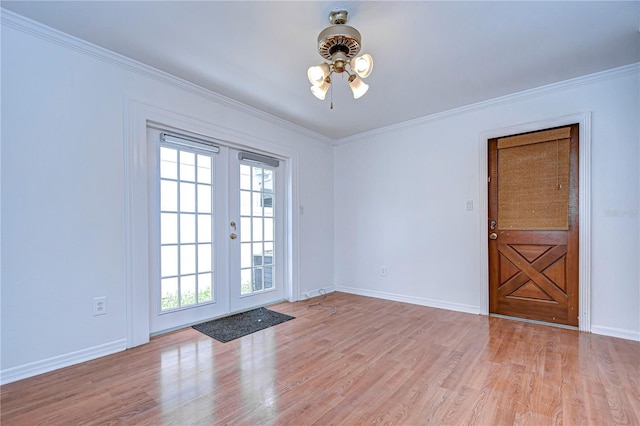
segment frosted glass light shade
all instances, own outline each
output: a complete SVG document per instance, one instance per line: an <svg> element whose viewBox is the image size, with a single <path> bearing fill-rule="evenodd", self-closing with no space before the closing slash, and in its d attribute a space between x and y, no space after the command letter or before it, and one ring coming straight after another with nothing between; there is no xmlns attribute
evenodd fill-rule
<svg viewBox="0 0 640 426"><path fill-rule="evenodd" d="M369 76L372 71L373 67L373 60L370 54L365 54L358 57L353 58L350 62L350 66L352 70L358 74L361 78L365 78Z"/></svg>
<svg viewBox="0 0 640 426"><path fill-rule="evenodd" d="M315 85L311 86L311 91L318 99L323 100L324 100L327 92L330 86L330 84L326 82L323 83L323 84L319 86L315 86Z"/></svg>
<svg viewBox="0 0 640 426"><path fill-rule="evenodd" d="M356 78L352 80L354 81L349 82L349 84L352 90L355 99L359 99L361 97L367 92L369 87L360 77L356 76Z"/></svg>
<svg viewBox="0 0 640 426"><path fill-rule="evenodd" d="M322 86L325 82L326 77L330 74L330 68L328 64L324 63L319 65L313 66L308 69L308 78L312 85L317 86Z"/></svg>

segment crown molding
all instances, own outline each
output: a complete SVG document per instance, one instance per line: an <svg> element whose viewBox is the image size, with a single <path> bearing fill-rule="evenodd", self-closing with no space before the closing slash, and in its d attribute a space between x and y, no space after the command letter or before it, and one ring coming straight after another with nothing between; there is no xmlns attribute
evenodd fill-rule
<svg viewBox="0 0 640 426"><path fill-rule="evenodd" d="M52 43L68 48L85 55L98 59L126 70L178 88L243 113L271 123L325 144L332 145L334 140L318 133L259 109L237 101L155 68L70 35L0 7L0 23L4 26L35 36Z"/></svg>
<svg viewBox="0 0 640 426"><path fill-rule="evenodd" d="M500 103L521 101L531 97L538 96L600 81L612 79L631 74L640 74L640 63L635 63L579 77L526 90L453 109L437 113L365 132L332 141L334 146L342 145L369 137L409 128L456 115L470 112L482 109Z"/></svg>

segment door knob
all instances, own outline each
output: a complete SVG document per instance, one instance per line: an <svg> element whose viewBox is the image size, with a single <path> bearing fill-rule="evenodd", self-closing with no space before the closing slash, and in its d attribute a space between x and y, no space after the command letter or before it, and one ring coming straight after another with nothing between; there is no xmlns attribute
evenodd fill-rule
<svg viewBox="0 0 640 426"><path fill-rule="evenodd" d="M231 232L230 237L232 240L237 238L237 234L233 233L232 234Z"/></svg>
<svg viewBox="0 0 640 426"><path fill-rule="evenodd" d="M495 233L490 233L489 235L489 239L494 240L496 240L498 237L499 236Z"/></svg>

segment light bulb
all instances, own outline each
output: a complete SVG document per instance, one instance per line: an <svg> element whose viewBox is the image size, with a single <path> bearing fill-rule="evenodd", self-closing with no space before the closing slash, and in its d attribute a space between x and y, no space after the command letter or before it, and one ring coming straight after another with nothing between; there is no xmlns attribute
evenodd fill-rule
<svg viewBox="0 0 640 426"><path fill-rule="evenodd" d="M308 78L311 83L315 86L320 86L324 83L327 76L329 75L330 69L328 64L324 63L319 65L313 66L308 69Z"/></svg>
<svg viewBox="0 0 640 426"><path fill-rule="evenodd" d="M372 71L373 67L373 60L370 54L364 54L364 55L354 58L350 62L350 66L352 70L358 74L361 78L365 78L369 76Z"/></svg>

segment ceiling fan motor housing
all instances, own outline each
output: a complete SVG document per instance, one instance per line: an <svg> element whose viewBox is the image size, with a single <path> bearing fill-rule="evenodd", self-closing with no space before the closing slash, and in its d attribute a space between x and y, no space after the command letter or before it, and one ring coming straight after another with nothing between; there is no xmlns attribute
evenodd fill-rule
<svg viewBox="0 0 640 426"><path fill-rule="evenodd" d="M358 54L361 48L361 35L355 28L345 25L347 18L347 11L336 11L331 13L330 18L332 25L321 32L318 37L318 52L324 58L330 61L340 60L347 62Z"/></svg>

